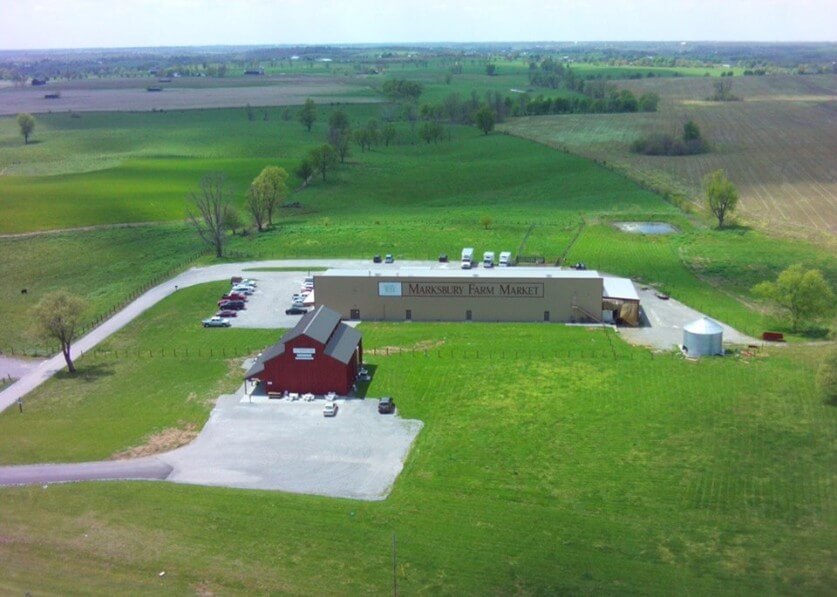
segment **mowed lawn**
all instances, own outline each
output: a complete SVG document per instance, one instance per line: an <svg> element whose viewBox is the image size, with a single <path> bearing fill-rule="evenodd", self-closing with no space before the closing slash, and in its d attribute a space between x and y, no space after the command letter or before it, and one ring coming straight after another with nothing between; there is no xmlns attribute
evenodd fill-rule
<svg viewBox="0 0 837 597"><path fill-rule="evenodd" d="M390 496L383 502L370 503L277 493L143 483L98 483L1 489L0 587L4 592L157 593L390 593L393 585L392 546L396 540L396 580L402 593L493 594L521 593L700 594L829 593L836 581L833 565L835 411L815 398L812 379L818 356L810 347L791 347L754 356L706 359L696 363L627 346L610 331L543 324L412 324L362 324L367 361L375 373L367 395L394 395L401 416L426 423ZM218 285L205 285L172 296L108 343L110 350L158 350L161 344L191 349L190 356L130 359L115 355L80 361L81 370L109 366L100 376L54 379L28 401L25 414L7 413L1 416L0 451L6 461L75 459L105 455L159 429L206 418L205 396L233 382L232 364L223 358L194 359L196 349L271 341L265 331L184 329ZM170 390L163 393L142 382L164 376ZM21 446L24 428L32 439ZM110 415L95 422L97 410Z"/></svg>

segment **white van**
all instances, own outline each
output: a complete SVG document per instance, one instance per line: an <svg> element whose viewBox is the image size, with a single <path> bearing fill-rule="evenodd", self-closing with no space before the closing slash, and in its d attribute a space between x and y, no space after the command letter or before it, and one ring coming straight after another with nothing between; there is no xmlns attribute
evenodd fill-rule
<svg viewBox="0 0 837 597"><path fill-rule="evenodd" d="M493 268L495 255L493 251L485 251L483 258L483 268Z"/></svg>
<svg viewBox="0 0 837 597"><path fill-rule="evenodd" d="M499 262L499 267L507 267L511 266L511 253L506 251L500 253Z"/></svg>
<svg viewBox="0 0 837 597"><path fill-rule="evenodd" d="M474 248L465 248L462 250L461 263L461 269L471 269L473 262L473 256Z"/></svg>

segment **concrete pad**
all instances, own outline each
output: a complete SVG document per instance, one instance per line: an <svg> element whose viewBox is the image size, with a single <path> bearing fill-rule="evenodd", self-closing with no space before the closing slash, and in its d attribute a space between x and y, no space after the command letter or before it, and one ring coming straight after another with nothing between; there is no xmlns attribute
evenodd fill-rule
<svg viewBox="0 0 837 597"><path fill-rule="evenodd" d="M423 425L420 421L377 414L377 399L336 399L339 409L336 418L323 417L324 400L320 399L313 402L257 401L250 403L237 394L225 396L218 402L200 436L190 445L158 457L174 468L168 480L181 483L272 490L367 500L381 500L386 497L402 468L412 443Z"/></svg>
<svg viewBox="0 0 837 597"><path fill-rule="evenodd" d="M671 350L683 344L683 327L705 315L687 306L672 298L664 300L657 297L653 288L643 289L637 288L644 317L643 325L635 328L627 327L618 328L620 334L631 344L647 346L660 350ZM724 328L723 340L725 344L754 344L762 341L748 336L721 322L717 322Z"/></svg>

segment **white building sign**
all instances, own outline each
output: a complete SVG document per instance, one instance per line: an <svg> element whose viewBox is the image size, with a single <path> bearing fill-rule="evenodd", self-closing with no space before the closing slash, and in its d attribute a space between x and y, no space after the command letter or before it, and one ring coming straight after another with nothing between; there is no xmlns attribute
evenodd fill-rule
<svg viewBox="0 0 837 597"><path fill-rule="evenodd" d="M310 348L294 348L293 351L295 356L295 360L305 361L309 361L314 360L316 349Z"/></svg>
<svg viewBox="0 0 837 597"><path fill-rule="evenodd" d="M379 296L386 297L398 297L402 296L402 286L401 282L379 282L378 285Z"/></svg>

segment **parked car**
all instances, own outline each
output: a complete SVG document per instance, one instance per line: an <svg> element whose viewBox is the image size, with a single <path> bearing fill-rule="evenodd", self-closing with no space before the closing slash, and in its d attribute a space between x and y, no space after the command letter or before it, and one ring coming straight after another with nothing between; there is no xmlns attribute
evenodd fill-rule
<svg viewBox="0 0 837 597"><path fill-rule="evenodd" d="M325 404L323 411L324 417L332 417L336 416L338 410L338 406L332 402L330 402Z"/></svg>
<svg viewBox="0 0 837 597"><path fill-rule="evenodd" d="M229 293L221 297L221 300L235 300L246 301L248 296L242 294L236 293Z"/></svg>
<svg viewBox="0 0 837 597"><path fill-rule="evenodd" d="M235 276L231 277L231 284L234 285L239 283L242 282L243 278L240 276Z"/></svg>
<svg viewBox="0 0 837 597"><path fill-rule="evenodd" d="M666 294L660 292L656 292L655 295L658 299L663 300L669 300L670 296Z"/></svg>
<svg viewBox="0 0 837 597"><path fill-rule="evenodd" d="M384 397L379 400L378 407L378 412L381 414L389 414L394 413L395 409L395 405L394 400L390 397Z"/></svg>
<svg viewBox="0 0 837 597"><path fill-rule="evenodd" d="M202 323L203 327L207 328L212 327L230 327L231 325L229 320L225 318L217 316L214 316L203 320Z"/></svg>
<svg viewBox="0 0 837 597"><path fill-rule="evenodd" d="M307 313L308 310L303 306L293 306L290 308L285 310L285 315L299 315Z"/></svg>
<svg viewBox="0 0 837 597"><path fill-rule="evenodd" d="M381 256L379 255L375 255L373 258L373 263L381 263L382 261Z"/></svg>
<svg viewBox="0 0 837 597"><path fill-rule="evenodd" d="M391 254L387 254L385 257L384 261L389 264L394 263L394 259L392 255Z"/></svg>
<svg viewBox="0 0 837 597"><path fill-rule="evenodd" d="M227 300L229 301L220 301L218 305L219 309L230 310L241 310L245 309L245 303L242 301L233 301Z"/></svg>
<svg viewBox="0 0 837 597"><path fill-rule="evenodd" d="M444 254L440 254L438 260L441 263L445 263L449 262L449 259L447 255L447 254L442 253Z"/></svg>
<svg viewBox="0 0 837 597"><path fill-rule="evenodd" d="M578 262L570 267L573 269L581 271L586 270L587 270L587 266L582 262Z"/></svg>
<svg viewBox="0 0 837 597"><path fill-rule="evenodd" d="M224 309L217 312L215 316L225 318L237 317L237 312L236 310L228 309Z"/></svg>
<svg viewBox="0 0 837 597"><path fill-rule="evenodd" d="M243 294L248 296L253 294L254 290L248 286L238 285L232 288L231 292Z"/></svg>

